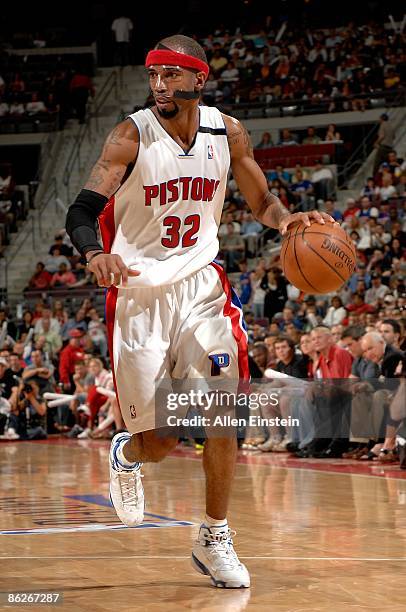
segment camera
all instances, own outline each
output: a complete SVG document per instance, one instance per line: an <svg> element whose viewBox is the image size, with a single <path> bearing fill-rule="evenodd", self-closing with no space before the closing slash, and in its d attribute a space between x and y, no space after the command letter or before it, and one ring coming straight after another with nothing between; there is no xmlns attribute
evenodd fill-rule
<svg viewBox="0 0 406 612"><path fill-rule="evenodd" d="M29 383L25 383L22 389L23 393L31 393L33 390L33 388L31 384Z"/></svg>

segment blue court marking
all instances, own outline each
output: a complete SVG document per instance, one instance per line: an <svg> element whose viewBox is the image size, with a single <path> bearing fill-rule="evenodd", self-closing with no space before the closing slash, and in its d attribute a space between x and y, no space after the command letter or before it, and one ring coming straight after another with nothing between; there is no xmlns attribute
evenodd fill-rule
<svg viewBox="0 0 406 612"><path fill-rule="evenodd" d="M113 507L110 500L102 495L98 494L96 495L66 495L63 497L67 498L88 503L111 508ZM172 519L172 518L156 514L145 512L145 516L147 516L165 521L176 522L180 522L176 519ZM194 524L192 523L187 523L188 524Z"/></svg>

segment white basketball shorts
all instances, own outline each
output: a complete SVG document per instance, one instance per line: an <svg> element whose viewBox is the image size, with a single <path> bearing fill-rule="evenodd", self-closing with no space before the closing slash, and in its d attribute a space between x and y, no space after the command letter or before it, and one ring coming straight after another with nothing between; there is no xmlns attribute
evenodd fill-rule
<svg viewBox="0 0 406 612"><path fill-rule="evenodd" d="M109 340L109 348L118 400L124 421L129 432L134 433L155 429L155 394L157 386L162 379L209 379L214 376L235 380L249 381L247 337L242 316L241 305L222 267L214 261L205 268L170 286L125 289L109 288L106 299L106 318Z"/></svg>

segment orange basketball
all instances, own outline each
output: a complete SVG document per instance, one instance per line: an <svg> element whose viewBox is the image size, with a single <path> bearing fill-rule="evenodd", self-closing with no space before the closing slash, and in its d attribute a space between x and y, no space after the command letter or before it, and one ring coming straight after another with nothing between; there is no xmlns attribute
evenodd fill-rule
<svg viewBox="0 0 406 612"><path fill-rule="evenodd" d="M318 294L324 294L340 289L353 273L355 268L356 258L355 246L346 232L338 225L328 221L324 225L317 222L312 222L311 226L306 226L301 221L289 227L283 239L281 253L281 262L284 273L289 282L299 289L307 293Z"/></svg>

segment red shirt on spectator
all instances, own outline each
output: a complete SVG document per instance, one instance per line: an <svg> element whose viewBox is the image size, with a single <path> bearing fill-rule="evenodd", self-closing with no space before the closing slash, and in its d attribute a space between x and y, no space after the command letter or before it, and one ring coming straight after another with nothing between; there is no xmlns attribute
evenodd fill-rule
<svg viewBox="0 0 406 612"><path fill-rule="evenodd" d="M74 374L75 364L79 361L83 360L85 356L83 349L79 347L69 344L60 352L60 356L59 371L60 381L64 384L69 385L71 381L70 380L70 376Z"/></svg>
<svg viewBox="0 0 406 612"><path fill-rule="evenodd" d="M345 349L341 348L334 344L329 350L327 358L322 353L313 365L313 374L315 378L348 378L351 373L352 361L353 359L350 353Z"/></svg>
<svg viewBox="0 0 406 612"><path fill-rule="evenodd" d="M29 283L29 287L35 289L45 289L49 287L53 275L44 269L42 272L34 274L32 278L30 279Z"/></svg>

